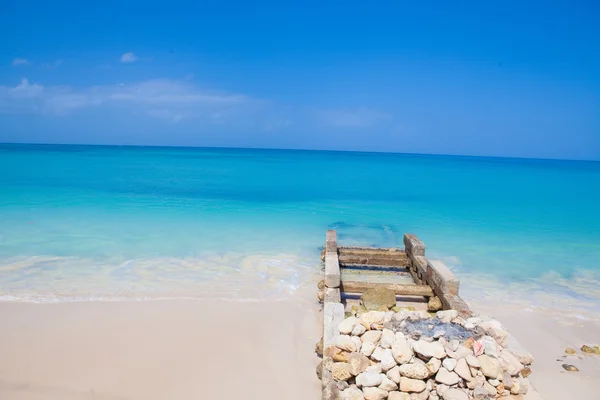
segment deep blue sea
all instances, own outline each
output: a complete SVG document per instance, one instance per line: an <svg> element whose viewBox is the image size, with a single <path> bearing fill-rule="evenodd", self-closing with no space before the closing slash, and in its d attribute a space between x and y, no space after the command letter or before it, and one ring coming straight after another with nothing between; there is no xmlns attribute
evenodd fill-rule
<svg viewBox="0 0 600 400"><path fill-rule="evenodd" d="M207 297L249 299L286 297L314 276L320 267L319 255L326 229L337 229L340 243L373 246L401 246L404 232L416 233L426 244L429 257L442 259L461 278L461 292L467 299L521 302L531 307L562 307L583 312L600 313L600 162L341 152L231 149L51 145L0 145L0 298L15 301L61 301L93 299Z"/></svg>

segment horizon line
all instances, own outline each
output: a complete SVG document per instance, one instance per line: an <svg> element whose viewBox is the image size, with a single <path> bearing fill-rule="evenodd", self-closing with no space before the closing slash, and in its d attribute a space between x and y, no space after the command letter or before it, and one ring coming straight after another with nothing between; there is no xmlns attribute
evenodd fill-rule
<svg viewBox="0 0 600 400"><path fill-rule="evenodd" d="M151 144L147 145L137 144L108 144L86 143L63 143L21 142L0 142L0 146L7 145L55 146L78 146L101 147L120 147L143 148L169 148L192 149L209 149L232 150L256 150L279 151L321 152L351 153L366 154L382 154L412 156L429 156L450 157L473 158L486 158L516 160L562 161L569 162L585 162L600 163L600 159L579 159L557 158L529 157L505 156L480 155L462 154L432 153L404 152L382 151L370 150L372 151L356 150L324 149L288 148L262 147L209 146L179 145L155 145Z"/></svg>

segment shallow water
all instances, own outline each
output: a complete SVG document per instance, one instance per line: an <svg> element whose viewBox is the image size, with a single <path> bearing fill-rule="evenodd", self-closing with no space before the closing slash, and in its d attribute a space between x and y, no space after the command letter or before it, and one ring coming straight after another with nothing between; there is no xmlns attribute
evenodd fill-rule
<svg viewBox="0 0 600 400"><path fill-rule="evenodd" d="M0 145L0 296L7 300L59 301L63 300L173 297L284 298L319 270L319 251L326 229L337 229L341 244L390 246L401 245L403 232L414 232L428 245L428 256L443 259L460 277L465 298L524 303L527 307L557 307L600 315L600 162L587 162L361 153L258 150L38 145Z"/></svg>

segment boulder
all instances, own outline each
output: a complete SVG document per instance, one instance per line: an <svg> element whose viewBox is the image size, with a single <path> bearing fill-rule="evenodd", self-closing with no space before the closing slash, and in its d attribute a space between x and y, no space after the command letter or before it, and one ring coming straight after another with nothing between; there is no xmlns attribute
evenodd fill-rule
<svg viewBox="0 0 600 400"><path fill-rule="evenodd" d="M431 297L428 302L428 311L435 312L441 310L443 306L441 300L436 296L432 297Z"/></svg>
<svg viewBox="0 0 600 400"><path fill-rule="evenodd" d="M358 322L358 318L354 317L349 317L342 321L339 325L339 332L344 335L347 335L351 333Z"/></svg>
<svg viewBox="0 0 600 400"><path fill-rule="evenodd" d="M353 341L350 336L346 335L340 335L336 337L335 342L335 346L342 350L346 351L351 352L357 351L355 343Z"/></svg>
<svg viewBox="0 0 600 400"><path fill-rule="evenodd" d="M350 353L339 348L335 346L329 346L324 350L323 355L323 357L329 357L338 362L347 362Z"/></svg>
<svg viewBox="0 0 600 400"><path fill-rule="evenodd" d="M356 376L356 382L357 386L362 387L374 387L379 386L382 382L382 376L380 373L370 372L364 372Z"/></svg>
<svg viewBox="0 0 600 400"><path fill-rule="evenodd" d="M442 361L442 365L449 371L453 371L457 363L457 360L452 358L446 358Z"/></svg>
<svg viewBox="0 0 600 400"><path fill-rule="evenodd" d="M462 358L457 361L454 371L459 377L466 381L471 381L473 377L472 376L469 366L465 358Z"/></svg>
<svg viewBox="0 0 600 400"><path fill-rule="evenodd" d="M420 379L422 380L427 378L430 374L428 370L425 365L420 364L416 364L404 364L399 366L399 371L402 376L413 379Z"/></svg>
<svg viewBox="0 0 600 400"><path fill-rule="evenodd" d="M396 366L387 371L386 376L394 382L397 383L401 382L400 381L401 374L400 373L400 367L398 366Z"/></svg>
<svg viewBox="0 0 600 400"><path fill-rule="evenodd" d="M465 359L468 365L475 368L480 368L481 364L480 363L475 356L471 355L465 357Z"/></svg>
<svg viewBox="0 0 600 400"><path fill-rule="evenodd" d="M360 352L366 356L371 356L376 347L376 346L374 343L370 342L363 342L361 347Z"/></svg>
<svg viewBox="0 0 600 400"><path fill-rule="evenodd" d="M393 343L391 348L392 354L394 358L398 364L403 364L409 362L413 357L413 352L409 344L404 335L400 335L396 334L394 343Z"/></svg>
<svg viewBox="0 0 600 400"><path fill-rule="evenodd" d="M323 390L322 395L322 400L341 400L341 394L335 382L333 381L332 381L327 384Z"/></svg>
<svg viewBox="0 0 600 400"><path fill-rule="evenodd" d="M395 336L394 332L388 329L383 329L379 344L382 348L387 349L391 348L391 347L395 341Z"/></svg>
<svg viewBox="0 0 600 400"><path fill-rule="evenodd" d="M441 367L435 377L435 381L439 383L446 384L444 385L450 386L454 385L461 381L461 379L455 372L451 372L446 369L447 368Z"/></svg>
<svg viewBox="0 0 600 400"><path fill-rule="evenodd" d="M355 376L365 371L370 365L370 361L366 355L360 353L354 352L349 355L348 359L348 363L350 367L350 373Z"/></svg>
<svg viewBox="0 0 600 400"><path fill-rule="evenodd" d="M354 326L354 327L351 333L354 336L360 336L365 333L366 329L362 324L358 323Z"/></svg>
<svg viewBox="0 0 600 400"><path fill-rule="evenodd" d="M394 391L398 389L398 385L386 376L384 374L382 377L382 382L378 387L389 392L390 391Z"/></svg>
<svg viewBox="0 0 600 400"><path fill-rule="evenodd" d="M506 350L502 350L499 355L501 367L511 375L515 376L523 370L524 366L512 353Z"/></svg>
<svg viewBox="0 0 600 400"><path fill-rule="evenodd" d="M366 332L361 336L361 340L364 344L364 342L369 342L374 344L377 345L381 339L382 333L381 331L373 330L375 331L370 331Z"/></svg>
<svg viewBox="0 0 600 400"><path fill-rule="evenodd" d="M449 388L451 389L446 390L443 395L442 398L444 400L469 400L469 396L468 393L463 390L453 388Z"/></svg>
<svg viewBox="0 0 600 400"><path fill-rule="evenodd" d="M425 364L425 365L429 372L429 376L431 376L437 373L442 363L439 359L435 358L431 358L427 364Z"/></svg>
<svg viewBox="0 0 600 400"><path fill-rule="evenodd" d="M375 288L366 290L361 297L363 304L368 310L379 310L383 308L389 309L396 306L396 299L395 292L387 288L383 287L377 287Z"/></svg>
<svg viewBox="0 0 600 400"><path fill-rule="evenodd" d="M413 392L418 393L423 392L426 388L426 383L421 380L412 379L405 377L400 377L400 391L405 392Z"/></svg>
<svg viewBox="0 0 600 400"><path fill-rule="evenodd" d="M445 323L449 323L459 315L457 310L446 310L444 311L439 311L436 313L436 317L441 321Z"/></svg>
<svg viewBox="0 0 600 400"><path fill-rule="evenodd" d="M341 399L344 400L364 400L364 396L362 391L356 387L352 386L348 388L341 392Z"/></svg>
<svg viewBox="0 0 600 400"><path fill-rule="evenodd" d="M369 311L364 313L360 316L359 321L367 330L369 330L377 326L380 326L384 323L385 313L380 311Z"/></svg>
<svg viewBox="0 0 600 400"><path fill-rule="evenodd" d="M396 391L392 392L390 392L388 396L388 400L411 400L411 398L409 394L407 393Z"/></svg>
<svg viewBox="0 0 600 400"><path fill-rule="evenodd" d="M364 398L366 400L382 400L387 398L388 396L388 392L382 389L381 389L374 387L368 387L364 389L363 388Z"/></svg>
<svg viewBox="0 0 600 400"><path fill-rule="evenodd" d="M355 345L357 353L358 352L360 351L362 346L362 341L361 343L360 337L354 336L350 336L351 339Z"/></svg>
<svg viewBox="0 0 600 400"><path fill-rule="evenodd" d="M477 358L481 365L481 370L487 378L495 379L500 373L500 364L498 360L494 358L487 355L481 355Z"/></svg>
<svg viewBox="0 0 600 400"><path fill-rule="evenodd" d="M444 358L447 355L443 346L440 342L427 342L421 339L413 344L413 351L422 357L428 359L434 357L440 359Z"/></svg>
<svg viewBox="0 0 600 400"><path fill-rule="evenodd" d="M337 362L333 364L332 369L332 375L334 379L341 381L345 381L349 380L353 376L350 372L350 367L348 363L341 362Z"/></svg>

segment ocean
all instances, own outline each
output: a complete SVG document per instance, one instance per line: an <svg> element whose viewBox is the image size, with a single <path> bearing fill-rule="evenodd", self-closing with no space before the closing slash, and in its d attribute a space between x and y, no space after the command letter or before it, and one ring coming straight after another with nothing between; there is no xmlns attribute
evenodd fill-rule
<svg viewBox="0 0 600 400"><path fill-rule="evenodd" d="M173 298L223 298L245 300L286 298L321 270L319 255L327 229L337 229L340 244L375 246L402 246L403 232L413 232L427 244L427 256L443 260L461 279L461 294L468 300L496 301L536 308L558 308L584 315L600 315L600 162L347 152L240 149L0 144L0 300L33 302Z"/></svg>

